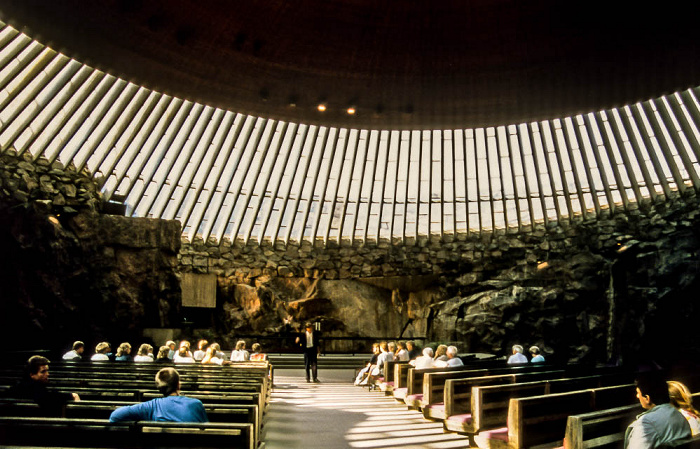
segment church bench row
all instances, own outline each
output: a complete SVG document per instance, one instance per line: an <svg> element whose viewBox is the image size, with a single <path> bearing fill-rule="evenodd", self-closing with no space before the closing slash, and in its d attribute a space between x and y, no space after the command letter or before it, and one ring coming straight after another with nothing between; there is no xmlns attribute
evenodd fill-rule
<svg viewBox="0 0 700 449"><path fill-rule="evenodd" d="M499 385L473 385L467 402L465 397L455 403L450 400L450 393L446 393L448 398L446 404L446 416L444 423L446 430L469 434L475 434L484 429L491 429L506 426L511 399L545 395L549 394L618 385L629 382L629 376L624 374L605 374L599 375L560 379L555 379ZM445 387L449 392L453 385L461 380L449 380Z"/></svg>
<svg viewBox="0 0 700 449"><path fill-rule="evenodd" d="M395 388L393 394L396 399L405 402L409 396L418 395L423 393L423 383L425 374L443 372L448 373L462 373L464 378L505 374L513 374L548 371L557 369L549 365L530 365L508 366L502 365L486 369L486 368L476 369L472 367L454 367L426 368L420 369L410 366L406 369L406 388ZM415 407L418 405L410 404L408 405ZM562 375L566 372L562 370ZM402 371L403 367L398 369Z"/></svg>
<svg viewBox="0 0 700 449"><path fill-rule="evenodd" d="M568 417L572 415L630 405L636 401L634 393L634 384L607 387L544 395L510 399L506 428L483 431L474 437L480 447L519 449L539 446L544 447L553 447L562 445Z"/></svg>
<svg viewBox="0 0 700 449"><path fill-rule="evenodd" d="M610 447L622 447L625 433L629 424L635 420L637 415L645 411L638 402L636 404L569 416L567 420L564 446L568 449L588 449ZM667 447L700 447L700 439L694 439L683 440L669 445ZM700 392L692 395L693 403L700 401Z"/></svg>
<svg viewBox="0 0 700 449"><path fill-rule="evenodd" d="M256 446L259 441L261 426L260 416L257 404L243 404L231 405L213 404L204 402L204 406L210 422L217 423L253 423L254 435L254 442ZM63 417L70 419L108 419L113 411L119 407L131 405L137 402L129 401L81 401L76 403L71 402L66 404ZM30 401L0 400L0 416L11 417L41 417L43 412L38 405Z"/></svg>
<svg viewBox="0 0 700 449"><path fill-rule="evenodd" d="M256 449L253 423L194 423L148 422L144 421L136 422L111 423L107 420L85 419L14 417L0 417L0 445L19 447L79 447L102 448L205 448L227 448Z"/></svg>

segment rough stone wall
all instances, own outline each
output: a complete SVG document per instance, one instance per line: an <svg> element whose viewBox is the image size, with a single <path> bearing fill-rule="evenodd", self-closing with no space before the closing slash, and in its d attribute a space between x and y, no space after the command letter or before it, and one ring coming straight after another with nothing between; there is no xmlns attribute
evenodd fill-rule
<svg viewBox="0 0 700 449"><path fill-rule="evenodd" d="M329 336L427 337L428 341L457 342L463 350L506 354L512 344L539 345L547 355L561 359L605 362L610 359L628 361L643 358L647 351L674 356L698 351L691 330L698 317L695 295L698 284L698 251L700 247L697 198L692 194L593 219L555 223L522 232L448 236L445 240L427 238L401 245L387 243L356 245L277 244L184 242L180 254L181 270L218 274L223 334L275 334L298 326L306 319L320 320Z"/></svg>
<svg viewBox="0 0 700 449"><path fill-rule="evenodd" d="M229 346L239 335L285 336L307 320L321 320L325 334L336 337L427 337L428 341L457 342L463 351L506 353L512 344L539 345L549 358L604 361L614 358L630 361L648 354L671 358L700 356L694 330L699 317L697 304L699 252L698 197L688 194L588 220L565 221L516 232L431 237L400 243L283 244L199 241L181 243L178 222L102 215L102 198L91 174L60 165L7 154L0 156L0 274L3 336L7 342L21 336L23 345L47 347L47 341L60 341L61 347L78 337L91 344L102 339L140 341L143 327L181 327L190 311L180 308L179 271L217 274L217 308L212 312L198 311L200 330L185 329L184 334L205 334ZM327 349L348 350L350 344L342 341Z"/></svg>
<svg viewBox="0 0 700 449"><path fill-rule="evenodd" d="M179 325L180 290L177 275L177 255L180 243L180 228L177 222L160 220L138 219L101 214L102 200L97 184L87 172L79 173L72 167L64 168L62 164L5 154L0 157L0 291L2 309L0 325L5 342L14 342L21 347L64 347L76 339L84 340L88 346L105 339L116 345L123 340L139 341L143 328Z"/></svg>

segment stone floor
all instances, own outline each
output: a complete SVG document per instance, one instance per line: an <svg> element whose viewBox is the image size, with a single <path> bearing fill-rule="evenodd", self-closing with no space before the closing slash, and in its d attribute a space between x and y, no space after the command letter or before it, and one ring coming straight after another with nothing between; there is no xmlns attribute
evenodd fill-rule
<svg viewBox="0 0 700 449"><path fill-rule="evenodd" d="M469 447L467 438L453 433L443 433L442 423L425 420L419 412L407 410L406 406L380 392L371 391L352 385L353 370L328 370L319 372L320 384L306 383L302 369L297 369L275 370L275 386L272 393L263 433L266 449L363 448L460 448Z"/></svg>

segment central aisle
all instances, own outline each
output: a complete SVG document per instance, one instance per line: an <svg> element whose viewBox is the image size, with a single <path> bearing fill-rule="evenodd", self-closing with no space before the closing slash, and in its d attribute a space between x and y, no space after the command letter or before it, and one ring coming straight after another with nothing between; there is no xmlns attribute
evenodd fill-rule
<svg viewBox="0 0 700 449"><path fill-rule="evenodd" d="M350 379L353 373L346 370L320 372L321 384L307 384L301 370L275 370L275 386L272 393L263 431L263 439L266 449L363 448L469 448L468 438L456 434L443 432L442 423L425 420L420 412L407 410L406 406L383 393L360 388L351 384Z"/></svg>

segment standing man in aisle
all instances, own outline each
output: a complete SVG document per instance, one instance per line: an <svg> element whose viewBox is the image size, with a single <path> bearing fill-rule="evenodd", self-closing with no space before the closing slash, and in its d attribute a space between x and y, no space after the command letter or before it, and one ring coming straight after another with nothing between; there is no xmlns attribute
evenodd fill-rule
<svg viewBox="0 0 700 449"><path fill-rule="evenodd" d="M312 380L316 383L320 382L317 376L317 357L320 352L320 339L319 332L314 330L312 322L306 322L305 327L305 332L296 338L296 343L300 345L304 354L304 358L306 378L307 382L311 382Z"/></svg>

